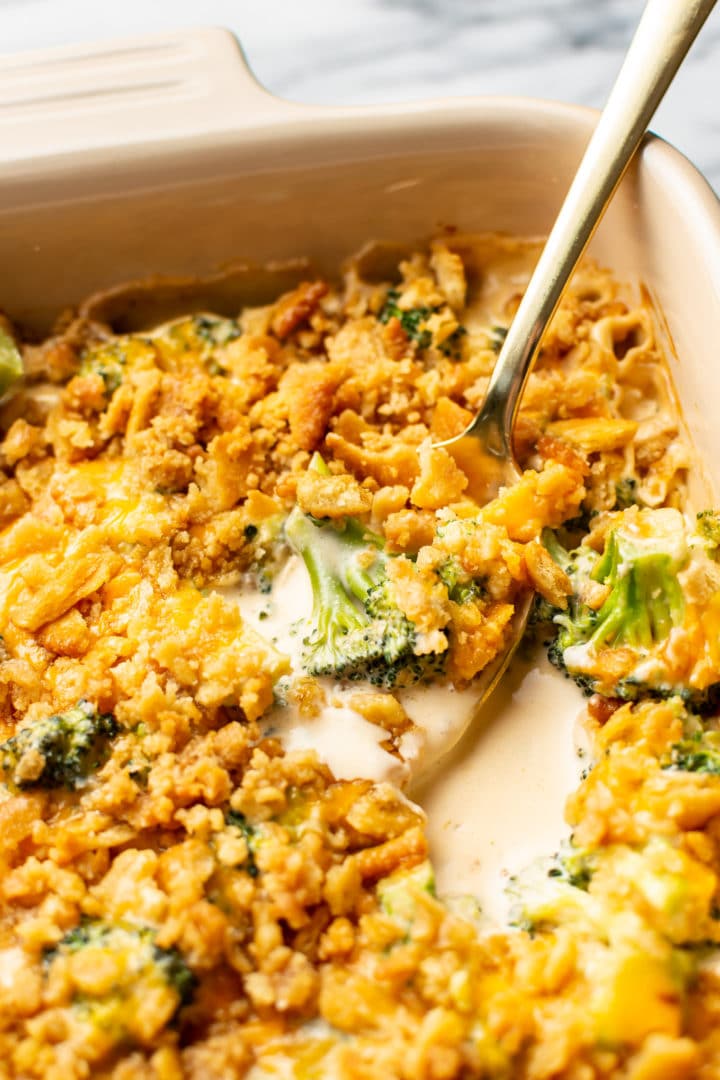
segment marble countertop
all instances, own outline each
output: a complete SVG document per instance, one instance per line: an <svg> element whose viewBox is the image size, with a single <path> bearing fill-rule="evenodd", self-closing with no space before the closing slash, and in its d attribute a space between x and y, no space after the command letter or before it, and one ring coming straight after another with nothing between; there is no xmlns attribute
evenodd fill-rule
<svg viewBox="0 0 720 1080"><path fill-rule="evenodd" d="M94 0L0 0L0 53L204 24L224 25L235 31L259 80L272 92L298 101L333 104L396 101L448 95L520 94L598 106L604 102L643 6L642 0L203 0L128 0L111 4ZM652 127L690 157L720 192L720 6L711 16L660 109Z"/></svg>

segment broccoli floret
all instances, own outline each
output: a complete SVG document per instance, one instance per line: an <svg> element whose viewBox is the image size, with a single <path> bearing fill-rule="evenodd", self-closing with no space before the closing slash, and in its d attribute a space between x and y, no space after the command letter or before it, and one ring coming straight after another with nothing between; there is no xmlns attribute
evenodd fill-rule
<svg viewBox="0 0 720 1080"><path fill-rule="evenodd" d="M408 338L422 350L429 348L432 343L432 334L424 324L440 307L420 306L409 309L403 309L398 306L399 290L392 288L387 291L385 303L378 313L378 320L385 325L393 318L397 318ZM461 360L463 339L467 334L467 330L463 325L459 325L438 347L439 351L450 360Z"/></svg>
<svg viewBox="0 0 720 1080"><path fill-rule="evenodd" d="M557 532L546 527L541 534L542 543L557 565L568 575L574 575L578 568L578 559L582 552L586 550L581 548L571 552L564 547ZM552 624L559 612L555 606L538 594L535 598L530 616L530 626ZM559 644L560 634L547 643L551 662L560 669L564 670L564 662L562 658L562 648ZM574 612L576 604L573 596L570 601L570 610Z"/></svg>
<svg viewBox="0 0 720 1080"><path fill-rule="evenodd" d="M71 1004L85 1018L96 1024L111 1045L128 1041L141 1041L147 1027L140 1018L149 998L164 1012L165 1023L173 1022L182 1007L192 1002L197 980L178 949L161 947L156 944L156 931L151 927L124 922L112 923L100 919L86 918L80 925L67 932L57 945L44 955L47 969L63 957L72 966L74 956L82 951L84 960L89 966L95 959L98 967L104 970L111 964L114 975L112 988L108 991L104 985L97 995L87 991L75 995Z"/></svg>
<svg viewBox="0 0 720 1080"><path fill-rule="evenodd" d="M240 336L242 332L239 323L232 319L205 313L186 318L181 318L158 328L153 334L153 340L159 351L162 359L171 365L188 353L198 357L206 366L211 375L225 375L225 369L215 352Z"/></svg>
<svg viewBox="0 0 720 1080"><path fill-rule="evenodd" d="M254 878L258 876L259 872L255 858L255 852L257 841L257 830L247 820L244 814L240 812L229 810L225 816L226 824L236 828L240 831L246 842L248 851L248 855L243 867L250 877Z"/></svg>
<svg viewBox="0 0 720 1080"><path fill-rule="evenodd" d="M178 993L179 1005L187 1004L191 1000L196 979L176 948L163 948L155 944L156 931L149 927L130 924L112 924L99 919L85 919L80 925L67 932L57 945L47 956L48 961L62 953L74 953L88 949L96 949L111 953L128 953L131 961L132 975L140 978L152 968L153 973L159 974L168 985Z"/></svg>
<svg viewBox="0 0 720 1080"><path fill-rule="evenodd" d="M449 599L454 603L463 604L471 602L483 596L485 592L483 582L478 579L473 579L468 573L464 571L458 559L450 556L437 567L436 572L438 576L447 589Z"/></svg>
<svg viewBox="0 0 720 1080"><path fill-rule="evenodd" d="M599 554L586 545L568 553L544 537L552 556L573 580L574 592L566 611L550 612L558 633L547 650L551 661L575 680L585 692L633 700L645 695L663 698L679 694L689 707L706 711L718 697L717 686L700 691L676 683L668 678L658 651L674 628L683 624L685 599L678 575L690 557L682 516L676 510L631 510L617 516L618 525L608 530L603 550ZM612 652L622 649L624 676L614 674ZM635 662L628 672L627 656L634 654Z"/></svg>
<svg viewBox="0 0 720 1080"><path fill-rule="evenodd" d="M401 868L378 882L376 893L381 909L384 914L399 921L405 928L409 928L417 917L422 899L426 896L437 898L436 882L432 864L426 860L409 869Z"/></svg>
<svg viewBox="0 0 720 1080"><path fill-rule="evenodd" d="M303 665L310 674L352 679L365 679L377 685L391 686L400 682L415 681L422 675L423 661L414 655L415 628L389 598L384 568L387 557L378 543L379 538L371 535L358 521L347 518L339 526L314 520L296 508L288 518L285 531L290 544L302 557L310 577L313 591L312 633L303 641Z"/></svg>
<svg viewBox="0 0 720 1080"><path fill-rule="evenodd" d="M535 860L516 875L510 878L506 891L510 902L510 924L533 934L559 924L585 923L595 916L595 903L588 891L594 868L590 854L570 848L551 858L543 857Z"/></svg>
<svg viewBox="0 0 720 1080"><path fill-rule="evenodd" d="M94 374L100 376L103 380L106 398L109 400L122 383L127 370L139 363L157 362L157 351L152 340L147 337L129 335L91 344L83 351L78 373L82 376Z"/></svg>
<svg viewBox="0 0 720 1080"><path fill-rule="evenodd" d="M720 775L720 732L711 731L709 732L698 732L672 745L668 759L663 762L663 768L671 770L702 773L712 775Z"/></svg>
<svg viewBox="0 0 720 1080"><path fill-rule="evenodd" d="M80 376L96 374L102 378L104 384L106 397L110 399L122 382L127 359L122 343L118 341L88 348L84 353L81 360L79 371Z"/></svg>
<svg viewBox="0 0 720 1080"><path fill-rule="evenodd" d="M592 879L595 867L593 852L568 845L558 853L547 871L548 877L561 880L574 887L586 891Z"/></svg>
<svg viewBox="0 0 720 1080"><path fill-rule="evenodd" d="M612 530L608 537L603 555L591 574L593 580L609 587L610 591L606 601L596 614L590 640L592 644L628 645L635 648L649 649L651 645L666 638L673 627L681 622L684 611L684 596L676 577L678 562L672 555L638 545L619 530Z"/></svg>
<svg viewBox="0 0 720 1080"><path fill-rule="evenodd" d="M456 330L439 345L439 351L447 358L454 361L461 360L463 356L462 349L463 340L467 335L467 330L465 326L459 325Z"/></svg>
<svg viewBox="0 0 720 1080"><path fill-rule="evenodd" d="M398 307L397 301L400 295L397 289L392 288L388 290L385 302L378 315L379 321L384 324L389 322L391 318L397 318L409 339L417 344L420 349L425 349L431 344L432 335L423 325L433 312L432 308L425 306L404 310Z"/></svg>
<svg viewBox="0 0 720 1080"><path fill-rule="evenodd" d="M224 370L215 352L241 335L241 328L236 320L208 314L201 314L188 318L183 318L166 323L147 333L125 335L91 344L82 352L79 375L97 374L103 379L106 398L110 399L123 381L128 370L149 360L160 368L173 369L187 356L201 361L212 374L224 374Z"/></svg>
<svg viewBox="0 0 720 1080"><path fill-rule="evenodd" d="M561 625L560 641L563 649L579 644L589 643L595 646L620 645L646 649L667 636L671 628L681 621L684 609L684 597L676 576L679 566L678 558L661 550L653 541L639 543L620 529L613 529L608 532L604 549L587 574L588 580L608 589L607 596L598 610L579 603L568 617L556 616L555 621ZM580 553L570 553L566 571L573 573L573 559ZM664 539L662 535L657 539L661 546ZM556 551L550 551L556 559Z"/></svg>
<svg viewBox="0 0 720 1080"><path fill-rule="evenodd" d="M242 332L237 320L205 314L196 316L191 322L195 333L199 338L213 347L225 345L239 337Z"/></svg>
<svg viewBox="0 0 720 1080"><path fill-rule="evenodd" d="M244 541L242 557L245 568L244 572L249 585L266 595L271 592L276 575L286 562L289 552L284 532L285 519L281 513L263 520L257 524L247 524L244 529Z"/></svg>
<svg viewBox="0 0 720 1080"><path fill-rule="evenodd" d="M119 728L112 714L100 714L90 702L81 699L76 706L61 714L56 714L23 727L13 736L0 745L0 764L7 784L18 789L63 787L73 790L83 786L93 772L108 759L110 741L118 733Z"/></svg>
<svg viewBox="0 0 720 1080"><path fill-rule="evenodd" d="M591 676L582 674L574 670L570 672L565 661L565 650L562 640L563 635L559 634L547 644L547 655L550 663L568 678L572 679L585 696L589 697L595 693L597 685L596 680Z"/></svg>
<svg viewBox="0 0 720 1080"><path fill-rule="evenodd" d="M626 477L616 482L615 487L616 500L615 505L617 509L626 509L634 505L642 505L637 495L637 480L633 477Z"/></svg>
<svg viewBox="0 0 720 1080"><path fill-rule="evenodd" d="M382 539L352 517L337 522L314 519L295 507L286 521L285 534L292 547L302 557L309 575L313 592L312 631L303 641L302 663L307 673L353 680L363 679L380 686L408 685L443 670L444 654L415 655L416 635L414 624L407 619L390 597L386 573L389 556L385 551ZM321 471L326 468L317 455L312 467Z"/></svg>
<svg viewBox="0 0 720 1080"><path fill-rule="evenodd" d="M716 560L720 557L720 512L712 510L705 510L697 513L697 530L698 534L705 546L706 550L710 557Z"/></svg>

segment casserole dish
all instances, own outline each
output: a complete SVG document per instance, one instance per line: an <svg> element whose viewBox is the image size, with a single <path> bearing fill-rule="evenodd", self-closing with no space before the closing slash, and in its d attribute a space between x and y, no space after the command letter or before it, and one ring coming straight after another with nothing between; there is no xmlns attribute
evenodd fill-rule
<svg viewBox="0 0 720 1080"><path fill-rule="evenodd" d="M52 63L70 80L63 101L48 91L42 56L27 68L18 60L6 68L8 106L2 119L5 166L1 221L5 269L0 289L10 316L40 333L63 306L91 291L149 273L202 278L238 257L258 264L308 255L327 274L370 237L410 246L442 226L528 235L546 232L593 121L592 113L539 103L502 101L371 110L312 110L276 102L256 87L241 65L232 40L220 33L207 32L104 50L56 54ZM718 439L707 405L711 341L706 329L718 315L718 212L713 197L689 165L662 143L649 139L595 240L594 255L620 276L643 281L667 321L667 337L685 361L673 371L701 460L713 461ZM537 700L537 685L517 689L514 703L492 702L493 730L503 732L499 760L522 760L530 745L537 756L531 771L542 779L531 798L522 768L507 770L518 779L515 790L503 780L503 806L491 799L483 814L504 819L491 838L510 868L558 841L564 796L574 779L569 732L559 724L538 736L528 709L513 712L513 704ZM468 798L486 797L499 762L481 736L460 745L457 772L446 768L437 796L425 793L439 848L448 823L462 836L461 850L490 861L465 823ZM266 300L262 274L238 275L235 304ZM36 127L23 121L34 113L42 115L54 134L41 145ZM578 703L568 701L568 723Z"/></svg>
<svg viewBox="0 0 720 1080"><path fill-rule="evenodd" d="M360 108L305 107L273 98L256 83L232 35L220 29L205 29L101 45L8 57L0 77L0 159L2 166L0 294L9 316L41 333L63 308L96 290L149 275L204 276L239 260L258 266L309 256L320 273L330 274L370 240L390 241L409 247L446 225L473 232L543 235L550 227L595 121L593 110L532 100L484 99ZM649 136L594 237L590 253L618 277L643 283L663 321L672 373L701 466L720 456L720 431L713 419L720 397L713 336L706 329L720 323L720 206L710 187L682 155L657 137ZM535 797L551 816L539 816L555 834L561 822L564 795L575 776L571 772L564 783L544 782ZM256 302L276 284L252 284L239 286L239 301ZM698 506L713 488L695 473L691 481L705 489L689 495ZM484 789L483 774L472 768L473 786ZM524 833L527 815L521 814L517 828ZM512 791L506 807L518 806Z"/></svg>

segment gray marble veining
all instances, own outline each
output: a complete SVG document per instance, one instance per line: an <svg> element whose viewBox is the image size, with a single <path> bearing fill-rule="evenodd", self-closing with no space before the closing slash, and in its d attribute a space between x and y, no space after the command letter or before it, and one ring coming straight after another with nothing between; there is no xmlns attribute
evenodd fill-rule
<svg viewBox="0 0 720 1080"><path fill-rule="evenodd" d="M121 4L83 0L0 0L0 53L201 24L226 25L236 33L258 78L271 91L295 100L323 103L368 103L426 98L441 95L518 94L602 106L642 9L642 0L202 0L123 0ZM658 113L653 127L689 156L720 191L720 5L710 19Z"/></svg>

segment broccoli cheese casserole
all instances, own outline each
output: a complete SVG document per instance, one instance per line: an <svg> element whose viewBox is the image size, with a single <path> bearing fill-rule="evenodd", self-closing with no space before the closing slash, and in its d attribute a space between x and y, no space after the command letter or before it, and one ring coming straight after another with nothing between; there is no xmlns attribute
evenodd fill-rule
<svg viewBox="0 0 720 1080"><path fill-rule="evenodd" d="M25 371L0 409L0 1078L137 1080L462 1080L594 1080L713 1080L720 1072L720 514L686 505L686 480L692 463L649 305L594 264L583 263L549 329L522 403L514 438L523 476L485 506L474 502L474 462L436 445L463 430L480 403L538 247L529 241L447 235L380 276L357 259L338 283L307 279L269 304L228 317L194 313L144 331L115 333L97 300L62 318L52 338L27 343L7 319L0 324L0 362L8 383ZM530 632L576 689L591 753L565 814L572 834L508 882L509 922L489 920L482 895L446 898L436 887L423 812L411 798L414 782L457 740L472 717L480 678L507 648L517 614L535 596Z"/></svg>

